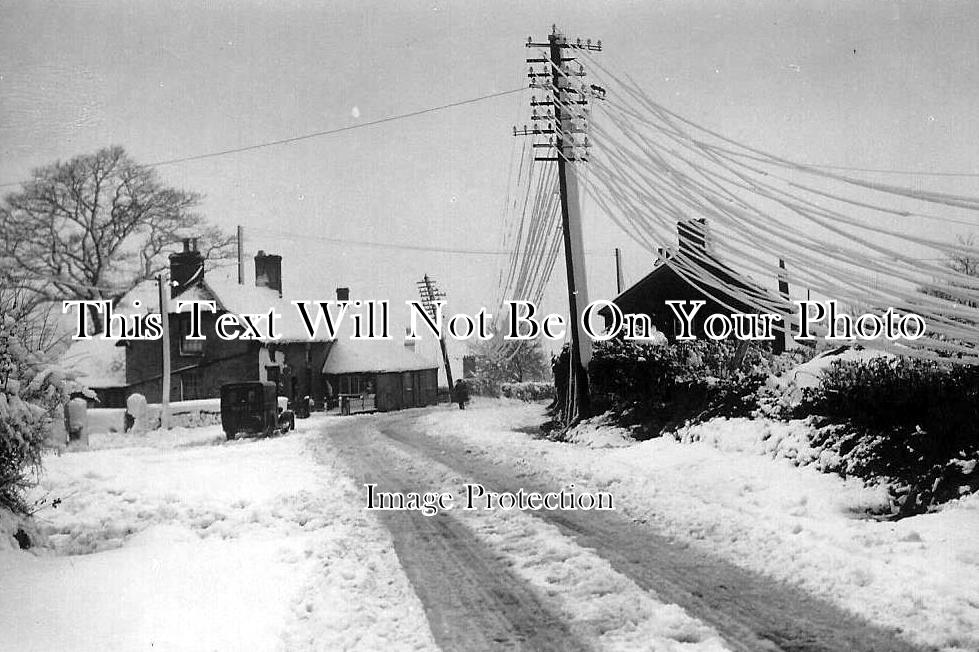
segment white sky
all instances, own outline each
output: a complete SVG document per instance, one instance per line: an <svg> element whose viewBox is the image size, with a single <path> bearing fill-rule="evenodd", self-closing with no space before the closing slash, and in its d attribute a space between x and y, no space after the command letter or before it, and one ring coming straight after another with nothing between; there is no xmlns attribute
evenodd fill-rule
<svg viewBox="0 0 979 652"><path fill-rule="evenodd" d="M18 181L36 166L119 143L143 163L231 148L354 124L526 85L526 37L544 38L554 22L569 36L604 40L603 62L630 73L657 100L693 120L751 145L802 162L904 169L978 172L979 122L979 4L972 2L783 2L671 2L259 2L153 3L147 2L1 3L0 46L0 183ZM228 230L244 224L249 255L260 249L283 254L286 294L329 299L335 286L350 286L355 297L390 299L397 304L414 295L414 282L427 272L440 280L457 310L473 311L492 301L501 257L437 254L332 244L316 238L342 238L468 249L498 249L512 125L527 123L529 95L525 93L333 136L159 169L166 182L206 194L202 213ZM591 210L584 218L592 299L614 295L612 247L623 246L626 281L638 280L653 261L601 215ZM979 179L938 180L885 177L889 180L979 196ZM561 309L563 268L558 266L549 296L549 308Z"/></svg>

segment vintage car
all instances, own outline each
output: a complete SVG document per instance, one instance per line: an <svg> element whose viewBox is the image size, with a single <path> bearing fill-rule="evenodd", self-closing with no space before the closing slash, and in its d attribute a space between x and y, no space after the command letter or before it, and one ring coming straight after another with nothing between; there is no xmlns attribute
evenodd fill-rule
<svg viewBox="0 0 979 652"><path fill-rule="evenodd" d="M239 434L268 436L285 432L293 428L295 423L293 413L285 407L286 401L276 396L276 384L265 381L249 381L223 384L221 388L221 417L223 430L229 440L236 438Z"/></svg>

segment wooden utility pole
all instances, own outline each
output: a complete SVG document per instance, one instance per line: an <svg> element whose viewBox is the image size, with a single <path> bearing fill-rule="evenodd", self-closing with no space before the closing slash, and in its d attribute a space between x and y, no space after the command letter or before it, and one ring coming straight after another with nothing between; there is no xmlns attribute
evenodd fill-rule
<svg viewBox="0 0 979 652"><path fill-rule="evenodd" d="M162 361L163 367L162 371L161 406L161 428L166 429L170 427L169 413L171 370L171 361L170 338L169 319L168 314L169 310L170 286L162 274L157 276L159 295L159 304L161 317L162 337Z"/></svg>
<svg viewBox="0 0 979 652"><path fill-rule="evenodd" d="M774 353L779 354L784 353L787 348L790 329L787 319L782 320L787 325L779 333L773 347ZM790 301L789 285L786 275L781 271L778 276L778 290L780 295L784 300L787 307ZM785 270L786 268L784 259L779 258L779 270Z"/></svg>
<svg viewBox="0 0 979 652"><path fill-rule="evenodd" d="M621 252L619 248L615 248L615 266L617 295L622 293L623 287L623 281L621 263Z"/></svg>
<svg viewBox="0 0 979 652"><path fill-rule="evenodd" d="M435 302L445 298L445 293L438 288L434 279L426 274L422 280L416 283L422 302L434 322L436 320L437 310ZM448 386L451 393L454 383L444 336L438 340L442 355Z"/></svg>
<svg viewBox="0 0 979 652"><path fill-rule="evenodd" d="M590 398L588 386L587 366L591 358L591 341L581 335L582 314L588 303L587 288L576 165L577 161L587 161L588 138L578 141L577 135L586 133L587 116L577 109L587 106L589 98L604 98L604 89L576 81L586 75L581 63L574 71L568 64L576 58L563 56L565 51L584 50L601 51L601 40L594 45L589 41L570 41L553 27L547 43L535 43L528 37L527 48L547 48L545 58L529 58L531 87L547 90L549 97L542 102L532 97L532 119L548 121L545 128L514 130L514 136L548 134L548 142L534 143L534 147L553 148L555 156L536 157L534 159L557 162L568 289L571 341L570 345L569 406L565 419L570 424L590 415ZM551 107L541 115L537 113L537 106ZM540 72L532 64L546 64Z"/></svg>
<svg viewBox="0 0 979 652"><path fill-rule="evenodd" d="M244 284L244 260L243 237L243 227L238 224L236 233L237 249L237 260L238 282L239 286Z"/></svg>

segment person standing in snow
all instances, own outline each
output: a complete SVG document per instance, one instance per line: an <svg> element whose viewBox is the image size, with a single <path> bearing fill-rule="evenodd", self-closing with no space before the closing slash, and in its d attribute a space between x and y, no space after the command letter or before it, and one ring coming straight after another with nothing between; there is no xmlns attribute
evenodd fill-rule
<svg viewBox="0 0 979 652"><path fill-rule="evenodd" d="M469 402L470 398L468 385L461 379L457 379L452 390L453 402L458 403L461 410L465 408L465 404Z"/></svg>

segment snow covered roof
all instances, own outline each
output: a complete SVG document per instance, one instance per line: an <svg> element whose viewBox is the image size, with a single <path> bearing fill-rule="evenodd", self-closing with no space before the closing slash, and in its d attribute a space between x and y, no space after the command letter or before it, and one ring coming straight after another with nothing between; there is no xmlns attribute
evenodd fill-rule
<svg viewBox="0 0 979 652"><path fill-rule="evenodd" d="M314 338L309 338L298 310L289 300L281 298L275 289L250 285L240 285L233 280L219 277L206 277L201 284L190 286L173 299L170 306L173 313L178 301L215 301L218 309L236 314L267 314L273 307L281 317L276 321L277 333L282 337L276 342L321 342L329 340L322 327ZM116 311L131 314L138 312L147 313L159 313L159 301L156 281L143 281L128 292L119 302ZM133 307L133 300L141 301L138 309Z"/></svg>
<svg viewBox="0 0 979 652"><path fill-rule="evenodd" d="M157 281L152 280L143 280L127 292L117 303L113 308L114 312L125 314L148 314L152 312L158 312L159 300L159 293ZM139 303L138 308L133 304L138 301Z"/></svg>
<svg viewBox="0 0 979 652"><path fill-rule="evenodd" d="M371 340L353 340L346 338L339 338L330 350L322 371L327 374L397 372L430 369L437 369L437 364L409 350L399 341Z"/></svg>

